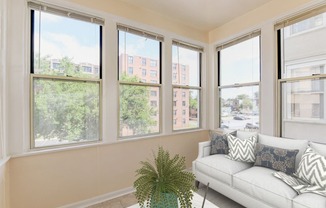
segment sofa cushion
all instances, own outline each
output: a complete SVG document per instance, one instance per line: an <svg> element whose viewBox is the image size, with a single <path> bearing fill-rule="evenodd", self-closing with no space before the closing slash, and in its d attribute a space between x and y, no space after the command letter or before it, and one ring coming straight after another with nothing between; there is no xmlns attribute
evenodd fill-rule
<svg viewBox="0 0 326 208"><path fill-rule="evenodd" d="M316 194L310 193L306 193L298 196L293 199L293 208L325 208L326 206L326 197L321 196Z"/></svg>
<svg viewBox="0 0 326 208"><path fill-rule="evenodd" d="M326 144L323 144L312 142L311 141L310 145L312 149L313 149L318 153L324 156L326 156Z"/></svg>
<svg viewBox="0 0 326 208"><path fill-rule="evenodd" d="M225 155L218 154L212 155L205 157L196 160L195 166L196 170L206 174L207 175L220 181L227 184L232 186L232 175L236 173L249 168L253 166L251 165L253 164L236 161L235 161L225 158Z"/></svg>
<svg viewBox="0 0 326 208"><path fill-rule="evenodd" d="M321 195L326 197L326 189L320 187L315 185L312 185L294 176L291 176L279 171L272 174L293 188L298 194L309 193L313 193Z"/></svg>
<svg viewBox="0 0 326 208"><path fill-rule="evenodd" d="M211 143L211 149L210 153L211 155L216 154L228 154L229 149L228 144L228 142L226 136L227 132L219 130L212 130L209 132ZM233 135L236 136L236 131L234 131L229 133Z"/></svg>
<svg viewBox="0 0 326 208"><path fill-rule="evenodd" d="M245 131L237 130L236 133L235 137L236 136L241 139L246 139L252 136L258 136L258 133L257 132Z"/></svg>
<svg viewBox="0 0 326 208"><path fill-rule="evenodd" d="M255 156L254 152L257 141L257 136L252 136L246 139L242 139L235 137L231 134L227 134L227 138L229 147L229 153L227 156L227 158L238 161L251 163L255 162Z"/></svg>
<svg viewBox="0 0 326 208"><path fill-rule="evenodd" d="M287 174L293 174L295 171L295 162L296 156L299 150L290 150L271 146L258 143L256 146L255 152L256 158L254 166L261 166L276 170L281 171Z"/></svg>
<svg viewBox="0 0 326 208"><path fill-rule="evenodd" d="M310 147L309 146L303 155L301 160L297 171L295 174L296 176L312 185L316 185L322 188L326 189L326 157L317 153Z"/></svg>
<svg viewBox="0 0 326 208"><path fill-rule="evenodd" d="M293 139L289 139L277 137L269 136L261 134L258 135L259 139L258 143L260 143L266 145L282 148L287 149L298 149L299 151L296 157L295 168L296 169L298 168L300 160L308 145L308 141L306 140Z"/></svg>
<svg viewBox="0 0 326 208"><path fill-rule="evenodd" d="M271 174L276 171L271 169L255 166L254 167L240 172L233 175L233 186L243 192L274 207L291 207L292 200L297 194L292 188Z"/></svg>

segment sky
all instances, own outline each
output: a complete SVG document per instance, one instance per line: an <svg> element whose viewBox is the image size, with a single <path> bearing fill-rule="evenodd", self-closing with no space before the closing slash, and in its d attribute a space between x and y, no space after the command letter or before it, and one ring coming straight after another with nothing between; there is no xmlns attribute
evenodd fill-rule
<svg viewBox="0 0 326 208"><path fill-rule="evenodd" d="M95 24L41 12L35 11L35 49L35 53L39 52L42 57L48 55L52 58L59 59L65 56L72 58L74 63L90 63L95 65L99 65L99 26ZM231 85L235 83L253 82L261 80L259 71L260 65L259 37L255 37L236 45L226 48L221 51L221 85ZM136 55L150 58L155 60L159 60L159 41L120 31L119 34L119 53L126 53L130 55ZM189 86L199 86L198 61L198 52L180 47L172 46L172 62L189 65L190 69ZM224 99L235 97L234 92L225 93L230 90L226 90L223 97ZM244 93L252 94L252 90L248 91L247 88L237 88ZM40 34L42 38L39 40Z"/></svg>
<svg viewBox="0 0 326 208"><path fill-rule="evenodd" d="M34 24L35 30L35 53L37 54L40 48L40 53L41 57L48 55L55 59L59 59L65 56L72 58L74 63L90 63L95 65L99 65L99 26L95 24L90 23L69 18L62 17L42 12L35 11L35 20Z"/></svg>

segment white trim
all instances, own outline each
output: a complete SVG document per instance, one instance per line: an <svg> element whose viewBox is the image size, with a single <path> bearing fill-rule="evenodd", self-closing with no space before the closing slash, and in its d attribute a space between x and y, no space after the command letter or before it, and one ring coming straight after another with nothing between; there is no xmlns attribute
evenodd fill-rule
<svg viewBox="0 0 326 208"><path fill-rule="evenodd" d="M132 193L135 191L133 187L129 187L127 188L121 189L117 191L111 192L101 195L88 199L81 201L69 204L59 207L60 208L75 208L86 207L94 205L115 198L128 194Z"/></svg>
<svg viewBox="0 0 326 208"><path fill-rule="evenodd" d="M6 158L0 160L0 168L5 165L6 165L6 164L10 159L10 157L6 157Z"/></svg>

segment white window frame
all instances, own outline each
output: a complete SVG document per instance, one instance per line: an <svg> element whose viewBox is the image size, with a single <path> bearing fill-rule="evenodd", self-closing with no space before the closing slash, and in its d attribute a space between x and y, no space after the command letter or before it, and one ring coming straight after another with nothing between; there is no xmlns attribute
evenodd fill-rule
<svg viewBox="0 0 326 208"><path fill-rule="evenodd" d="M179 47L180 47L195 51L199 53L199 82L199 86L191 86L184 84L172 84L172 95L173 96L172 100L173 100L172 108L178 105L174 105L175 100L174 95L174 89L186 89L190 91L191 90L198 90L198 100L199 98L198 107L198 127L192 128L184 128L174 129L174 119L172 114L172 118L173 119L172 126L172 131L175 132L186 131L190 130L199 129L202 127L202 116L201 111L202 105L201 107L202 93L202 89L201 85L202 85L201 79L202 73L202 53L204 52L204 48L200 46L195 45L181 41L177 40L172 40L172 45ZM185 68L186 67L182 64L178 63L176 69L179 65L179 76L181 76L182 72L184 72L183 68ZM176 75L174 68L174 64L173 62L171 66L172 78L172 83L173 83L174 78L173 77L175 73ZM184 107L183 104L182 107Z"/></svg>
<svg viewBox="0 0 326 208"><path fill-rule="evenodd" d="M221 74L220 67L220 54L221 50L226 49L224 48L230 47L256 37L261 36L261 34L260 30L257 30L252 32L236 38L223 44L219 45L216 47L217 55L217 61L218 79L217 83L218 87L217 86L218 100L219 100L217 105L218 107L218 117L217 121L218 128L221 128L222 123L221 120L222 114L221 107L221 98L220 91L223 89L227 89L243 87L251 87L258 86L259 90L259 92L261 91L260 86L260 80L256 82L239 83L235 83L230 85L221 85L220 82L220 72ZM259 70L260 75L261 73L261 55L260 56L259 64L260 62ZM261 54L261 48L260 46L259 49L259 53ZM259 124L260 122L261 114L260 116L259 114ZM260 92L259 94L259 99L261 99ZM260 43L261 45L261 41L260 39ZM258 111L261 112L261 110Z"/></svg>
<svg viewBox="0 0 326 208"><path fill-rule="evenodd" d="M144 37L159 41L160 48L159 49L159 54L160 52L159 58L160 60L150 60L150 66L152 67L151 62L155 61L157 67L158 64L159 66L159 74L160 76L159 83L147 82L148 83L142 82L138 83L134 82L121 81L118 75L118 82L119 87L128 85L131 86L137 86L154 87L158 87L160 92L158 98L159 99L158 104L159 106L158 111L159 115L159 119L154 122L159 122L159 131L157 132L146 134L133 135L125 136L120 135L120 110L118 110L118 125L117 134L118 140L121 140L131 138L137 138L145 136L153 135L157 135L161 133L162 131L162 76L162 43L164 42L164 38L162 35L154 33L137 28L122 24L118 23L117 24L117 28L118 34L119 36L119 31L126 32L143 37ZM120 104L120 93L118 93L118 101ZM148 70L146 70L146 77L148 73ZM118 73L119 75L119 65L118 67ZM141 65L144 66L142 61ZM147 65L147 61L146 59L146 63ZM151 101L150 104L151 106Z"/></svg>
<svg viewBox="0 0 326 208"><path fill-rule="evenodd" d="M60 148L66 146L73 146L84 145L88 143L94 143L102 141L102 72L102 41L103 27L105 23L103 19L98 17L76 11L70 9L57 6L46 3L35 2L33 1L28 1L28 6L31 17L33 11L38 11L45 12L51 14L70 18L80 20L80 21L93 23L99 25L100 33L100 44L99 48L100 52L99 63L99 78L91 78L69 77L38 74L34 74L34 70L33 55L34 46L35 45L31 44L31 51L30 55L31 59L30 84L30 145L29 149L43 149ZM48 145L44 146L36 147L35 144L33 121L34 114L33 109L34 91L33 84L35 79L39 79L59 81L87 82L92 83L97 83L99 86L99 133L98 131L99 139L92 141L88 141L76 142L65 144ZM30 39L31 43L35 42L33 41L34 36L35 35L31 34ZM30 18L30 25L34 24ZM35 31L30 30L32 34Z"/></svg>

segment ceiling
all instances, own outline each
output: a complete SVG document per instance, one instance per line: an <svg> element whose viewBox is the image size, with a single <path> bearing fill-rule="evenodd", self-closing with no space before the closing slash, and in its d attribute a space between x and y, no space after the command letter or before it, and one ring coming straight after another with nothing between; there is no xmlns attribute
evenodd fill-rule
<svg viewBox="0 0 326 208"><path fill-rule="evenodd" d="M259 7L272 0L118 0L131 5L154 12L172 19L179 22L190 26L199 30L206 31L210 31L228 22L233 19Z"/></svg>

